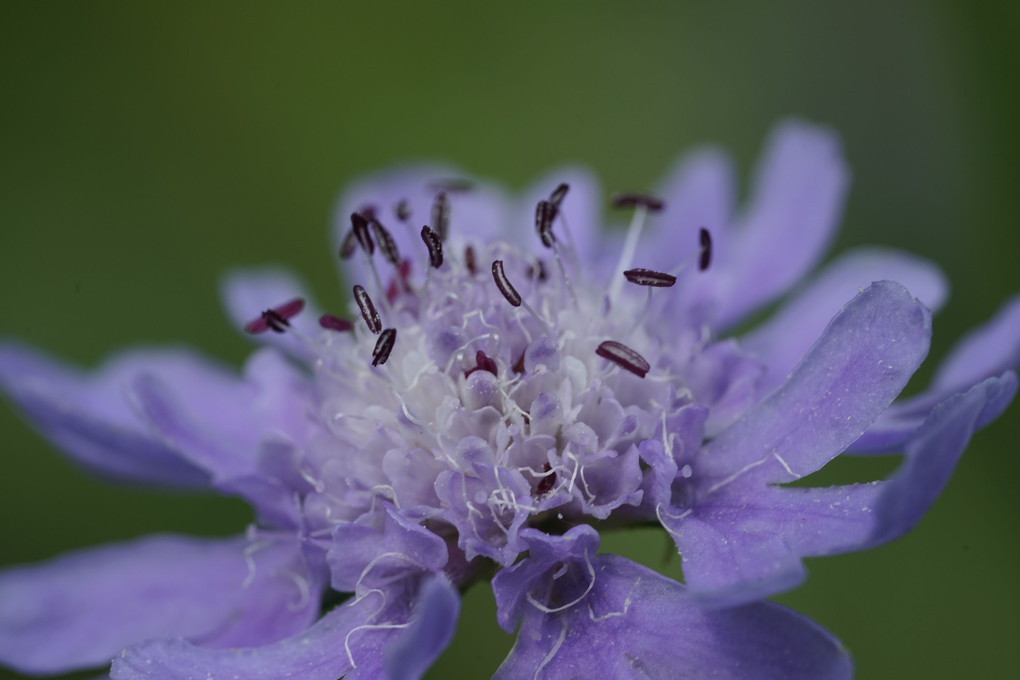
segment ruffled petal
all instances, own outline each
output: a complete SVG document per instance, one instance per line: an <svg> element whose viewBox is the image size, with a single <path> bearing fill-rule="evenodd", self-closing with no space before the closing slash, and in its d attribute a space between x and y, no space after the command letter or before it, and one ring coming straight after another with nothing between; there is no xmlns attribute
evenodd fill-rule
<svg viewBox="0 0 1020 680"><path fill-rule="evenodd" d="M0 383L35 428L79 463L104 476L119 480L161 485L193 487L207 485L208 475L151 432L144 420L137 414L128 394L133 378L144 371L157 375L175 385L194 389L199 408L209 408L221 398L220 382L226 374L225 370L185 350L137 350L119 354L91 373L79 372L18 344L0 343Z"/></svg>
<svg viewBox="0 0 1020 680"><path fill-rule="evenodd" d="M150 638L180 636L211 646L266 644L302 629L315 619L323 580L308 571L295 539L274 540L264 545L250 544L243 539L209 540L162 536L72 553L42 564L13 568L0 574L0 661L24 672L46 674L105 664L125 646Z"/></svg>
<svg viewBox="0 0 1020 680"><path fill-rule="evenodd" d="M898 282L934 313L941 307L947 295L948 288L944 275L933 263L903 252L879 249L859 249L842 256L830 264L798 293L790 299L767 321L742 339L743 347L764 364L766 371L758 386L759 394L766 394L782 382L822 332L830 320L845 303L874 281L888 280Z"/></svg>
<svg viewBox="0 0 1020 680"><path fill-rule="evenodd" d="M855 440L874 421L900 391L927 353L930 339L930 312L901 286L892 282L876 282L857 296L839 312L784 384L711 442L696 462L695 476L701 496L733 483L756 484L789 482L816 471Z"/></svg>
<svg viewBox="0 0 1020 680"><path fill-rule="evenodd" d="M801 616L768 602L723 610L707 610L694 603L683 586L625 558L601 554L593 560L595 584L586 600L552 616L534 607L528 610L513 650L494 675L497 680L531 677L547 680L596 677L678 680L699 678L832 680L852 677L852 664L839 642L821 628Z"/></svg>
<svg viewBox="0 0 1020 680"><path fill-rule="evenodd" d="M220 298L231 324L241 333L250 321L258 319L262 312L297 298L305 299L305 309L289 320L291 327L306 338L314 338L322 331L317 322L321 313L305 284L293 272L275 267L239 269L227 273L220 281ZM305 357L310 354L302 341L293 333L278 333L270 330L248 337L274 345L296 357Z"/></svg>
<svg viewBox="0 0 1020 680"><path fill-rule="evenodd" d="M446 564L448 557L446 545L442 538L401 514L387 503L384 528L380 531L372 527L355 524L339 524L333 532L333 541L327 557L332 576L332 585L337 591L362 593L366 589L378 588L418 573L439 571Z"/></svg>
<svg viewBox="0 0 1020 680"><path fill-rule="evenodd" d="M384 677L385 658L390 648L402 644L413 648L414 654L406 666L396 665L395 669L409 678L444 647L445 628L452 629L457 607L451 600L452 586L426 583L420 585L422 597L419 602L417 585L406 592L371 591L364 597L351 599L331 611L304 632L265 646L248 648L214 649L197 646L180 639L150 641L128 648L114 662L110 676L115 680L190 680L209 677L242 678L246 680L278 680L283 677L297 680L376 679ZM414 625L419 618L435 624L436 630L430 632Z"/></svg>
<svg viewBox="0 0 1020 680"><path fill-rule="evenodd" d="M967 335L957 346L943 363L929 389L913 398L893 404L864 435L851 446L853 453L886 453L898 451L927 417L933 407L955 393L965 391L988 377L996 376L1020 365L1020 295L1009 300L991 321Z"/></svg>
<svg viewBox="0 0 1020 680"><path fill-rule="evenodd" d="M836 135L825 129L798 121L788 121L774 130L756 173L752 197L741 224L733 231L729 254L720 263L719 274L728 278L717 323L724 326L734 322L786 291L814 267L825 251L834 235L849 182L849 176Z"/></svg>

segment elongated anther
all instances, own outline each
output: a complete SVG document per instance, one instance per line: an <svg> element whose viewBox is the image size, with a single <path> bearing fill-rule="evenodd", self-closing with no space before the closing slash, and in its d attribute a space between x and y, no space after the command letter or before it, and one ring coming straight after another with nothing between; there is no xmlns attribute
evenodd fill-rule
<svg viewBox="0 0 1020 680"><path fill-rule="evenodd" d="M676 283L677 277L670 274L642 268L637 268L624 271L624 275L630 282L638 285L656 287L671 287Z"/></svg>
<svg viewBox="0 0 1020 680"><path fill-rule="evenodd" d="M597 355L608 360L643 379L650 369L649 363L636 351L618 342L609 340L600 344L596 350Z"/></svg>
<svg viewBox="0 0 1020 680"><path fill-rule="evenodd" d="M550 196L549 203L558 209L569 190L569 185L566 183L560 183Z"/></svg>
<svg viewBox="0 0 1020 680"><path fill-rule="evenodd" d="M363 317L371 332L378 334L382 329L381 319L371 299L363 286L359 285L353 286L353 293L357 304Z"/></svg>
<svg viewBox="0 0 1020 680"><path fill-rule="evenodd" d="M494 260L492 264L492 272L495 283L497 287L506 299L512 306L517 307L521 306L522 302L521 296L512 285L505 274L502 260Z"/></svg>
<svg viewBox="0 0 1020 680"><path fill-rule="evenodd" d="M707 229L701 228L699 232L700 251L699 264L699 270L704 271L709 267L712 257L712 241L710 233Z"/></svg>
<svg viewBox="0 0 1020 680"><path fill-rule="evenodd" d="M405 199L401 199L394 208L394 213L397 219L401 222L405 222L411 217L411 212L410 203Z"/></svg>
<svg viewBox="0 0 1020 680"><path fill-rule="evenodd" d="M399 265L400 259L399 251L395 241L390 233L375 217L370 217L368 221L376 240L383 255L386 260L395 266Z"/></svg>
<svg viewBox="0 0 1020 680"><path fill-rule="evenodd" d="M465 247L464 259L465 261L465 266L469 274L473 277L477 272L477 267L475 251L473 246L469 245Z"/></svg>
<svg viewBox="0 0 1020 680"><path fill-rule="evenodd" d="M432 226L443 242L447 239L449 227L450 209L450 204L446 192L440 191L435 197L432 206L431 214L432 222Z"/></svg>
<svg viewBox="0 0 1020 680"><path fill-rule="evenodd" d="M659 198L646 194L629 192L617 194L611 198L613 206L618 208L642 206L650 212L658 212L664 209L664 202Z"/></svg>
<svg viewBox="0 0 1020 680"><path fill-rule="evenodd" d="M344 260L349 259L356 251L358 244L355 232L352 227L347 233L341 244L339 251L339 257Z"/></svg>
<svg viewBox="0 0 1020 680"><path fill-rule="evenodd" d="M369 255L374 254L374 245L369 230L368 221L364 216L356 212L351 214L351 221L354 234L361 248Z"/></svg>
<svg viewBox="0 0 1020 680"><path fill-rule="evenodd" d="M552 230L552 224L555 217L556 207L549 201L542 200L538 202L536 207L535 222L536 230L540 238L543 245L547 248L552 248L556 240Z"/></svg>
<svg viewBox="0 0 1020 680"><path fill-rule="evenodd" d="M289 325L289 320L302 311L306 302L301 298L296 298L263 312L258 317L244 326L245 331L252 334L258 334L270 330L282 334Z"/></svg>
<svg viewBox="0 0 1020 680"><path fill-rule="evenodd" d="M439 236L428 225L424 225L421 231L421 237L428 250L430 263L432 267L437 269L442 266L443 258L442 242Z"/></svg>
<svg viewBox="0 0 1020 680"><path fill-rule="evenodd" d="M385 363L389 357L395 343L397 331L393 328L386 328L379 336L373 349L373 354L372 365L377 366Z"/></svg>
<svg viewBox="0 0 1020 680"><path fill-rule="evenodd" d="M351 321L329 314L323 314L319 320L319 325L323 328L337 332L347 332L353 330L353 324Z"/></svg>

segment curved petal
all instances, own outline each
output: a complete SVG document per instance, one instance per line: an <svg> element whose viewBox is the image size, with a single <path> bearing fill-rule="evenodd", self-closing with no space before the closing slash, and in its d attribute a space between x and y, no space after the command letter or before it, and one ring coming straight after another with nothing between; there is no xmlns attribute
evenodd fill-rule
<svg viewBox="0 0 1020 680"><path fill-rule="evenodd" d="M263 546L249 544L245 539L209 540L162 536L66 554L46 563L15 568L0 573L0 660L24 672L46 674L105 664L125 646L154 637L182 636L208 645L264 644L301 630L315 619L322 580L308 573L296 541L275 541Z"/></svg>
<svg viewBox="0 0 1020 680"><path fill-rule="evenodd" d="M984 380L1020 366L1020 296L1016 296L1006 303L991 321L972 331L957 345L940 367L930 389L910 399L895 403L850 448L855 453L886 453L899 451L935 406L955 393L965 391Z"/></svg>
<svg viewBox="0 0 1020 680"><path fill-rule="evenodd" d="M414 622L420 618L436 623L437 628L452 627L456 610L443 586L433 586L427 582L421 586L422 600L412 593L370 591L365 597L351 599L328 613L304 632L262 647L225 649L199 647L180 639L150 641L128 648L114 662L111 673L113 680L190 680L210 677L243 678L247 680L278 680L283 677L298 680L375 679L384 677L384 658L394 644L414 645L415 654L406 667L396 669L410 674L443 646L443 630L425 631L415 627Z"/></svg>
<svg viewBox="0 0 1020 680"><path fill-rule="evenodd" d="M321 313L305 285L298 276L285 269L274 267L236 269L223 276L220 282L220 293L221 301L232 325L241 333L248 323L258 318L262 312L297 298L305 300L305 308L289 321L291 327L306 338L315 338L321 331L318 322ZM309 353L302 340L293 333L280 333L266 331L252 338L277 346L295 357L306 357Z"/></svg>
<svg viewBox="0 0 1020 680"><path fill-rule="evenodd" d="M730 253L722 262L728 281L718 321L723 326L733 323L786 291L812 269L824 253L834 235L849 182L849 176L836 135L829 130L799 121L788 121L774 130L756 173L751 201L741 222L732 234Z"/></svg>
<svg viewBox="0 0 1020 680"><path fill-rule="evenodd" d="M834 680L852 677L852 664L839 642L812 622L777 605L764 602L726 610L707 610L694 603L683 586L625 558L601 554L594 559L595 585L586 601L553 616L532 607L526 615L513 650L495 674L495 680L508 680L526 677L549 680L585 677L608 677L624 679L682 680L708 677L726 679Z"/></svg>
<svg viewBox="0 0 1020 680"><path fill-rule="evenodd" d="M732 494L727 488L701 502L690 513L659 513L664 525L673 536L683 560L685 580L699 601L714 606L728 606L769 596L798 584L805 574L801 558L865 549L896 538L913 528L942 491L975 430L1004 411L1017 389L1016 374L1008 373L1000 378L990 378L964 394L951 397L935 409L907 446L905 462L888 481L823 488L789 488L765 486Z"/></svg>
<svg viewBox="0 0 1020 680"><path fill-rule="evenodd" d="M4 343L0 345L0 383L35 428L78 462L104 476L120 480L172 486L198 487L208 484L208 476L199 468L180 456L177 451L152 433L143 419L136 413L129 397L129 386L134 377L144 371L159 375L175 384L194 388L203 407L213 405L222 395L219 385L225 370L185 350L136 350L119 354L88 374L68 367L18 344Z"/></svg>
<svg viewBox="0 0 1020 680"><path fill-rule="evenodd" d="M849 300L874 281L888 280L898 282L934 313L941 307L947 295L947 285L944 275L933 263L906 253L891 250L866 248L849 252L830 264L798 293L790 299L762 325L743 337L744 348L765 364L766 371L759 386L759 394L766 394L782 382L822 332L831 318Z"/></svg>
<svg viewBox="0 0 1020 680"><path fill-rule="evenodd" d="M387 680L419 680L451 641L455 631L460 609L460 599L457 591L449 581L441 577L428 580L421 590L417 607L417 617L409 628L402 633L385 652L384 666Z"/></svg>
<svg viewBox="0 0 1020 680"><path fill-rule="evenodd" d="M901 286L891 281L872 284L842 309L784 384L706 446L695 471L700 495L708 495L731 483L756 484L789 482L817 470L856 439L892 401L927 354L930 337L930 313Z"/></svg>

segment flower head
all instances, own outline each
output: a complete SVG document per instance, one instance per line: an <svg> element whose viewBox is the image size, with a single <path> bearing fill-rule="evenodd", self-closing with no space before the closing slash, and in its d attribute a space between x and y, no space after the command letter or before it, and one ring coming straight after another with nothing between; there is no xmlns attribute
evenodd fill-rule
<svg viewBox="0 0 1020 680"><path fill-rule="evenodd" d="M442 168L411 168L381 175L353 187L338 206L336 246L354 286L347 314L320 312L294 277L280 271L237 272L224 283L225 304L238 326L266 341L238 378L191 355L144 352L121 356L97 373L84 377L14 344L0 351L0 381L33 422L78 460L116 479L205 486L248 499L258 516L244 537L222 543L163 537L74 555L0 574L0 659L27 672L55 672L115 659L113 678L186 678L202 672L251 678L420 677L454 634L460 590L491 575L502 628L521 633L498 677L614 676L721 677L848 677L851 663L837 641L810 622L761 600L803 580L802 558L870 547L908 532L940 492L973 432L1002 412L1016 391L1020 300L962 345L926 392L905 402L894 401L929 350L931 313L944 298L944 282L935 266L900 253L867 249L839 258L786 300L771 318L741 335L729 335L736 323L789 291L817 263L833 233L847 181L837 143L826 130L790 122L773 134L747 212L733 217L728 169L720 155L701 152L682 163L657 195L619 194L612 204L633 214L625 235L601 232L597 186L585 172L566 171L538 184L517 206L499 190ZM677 543L686 580L683 586L621 557L598 554L599 529L659 523ZM905 464L887 481L835 487L785 486L812 474L840 453L906 451ZM113 597L125 610L110 626L93 626L90 613ZM329 590L350 596L319 618L317 614Z"/></svg>

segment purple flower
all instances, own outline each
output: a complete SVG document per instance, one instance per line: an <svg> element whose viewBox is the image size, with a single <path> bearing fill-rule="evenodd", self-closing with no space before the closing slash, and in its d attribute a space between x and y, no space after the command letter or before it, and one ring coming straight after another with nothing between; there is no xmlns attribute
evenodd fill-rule
<svg viewBox="0 0 1020 680"><path fill-rule="evenodd" d="M32 423L82 465L118 481L214 489L250 501L257 519L244 535L222 541L163 536L76 553L0 573L0 661L25 673L48 674L113 662L112 678L420 678L455 633L460 591L492 573L500 626L519 637L497 678L683 677L847 678L853 669L840 643L816 625L763 599L803 580L802 558L862 549L893 539L912 528L941 491L974 431L1002 413L1015 392L1020 350L1020 297L958 347L925 392L908 400L895 400L928 351L931 313L943 303L946 285L936 266L903 253L872 249L848 253L799 286L825 252L840 212L848 178L835 138L824 130L793 121L773 133L746 210L734 216L731 171L723 155L705 150L685 158L654 196L622 193L612 202L634 215L627 232L602 232L598 184L580 169L552 173L517 200L446 167L416 167L379 175L352 187L337 208L336 244L355 289L347 316L320 312L294 276L275 270L233 273L222 286L227 310L238 326L266 341L239 377L187 352L146 350L122 354L96 372L80 373L14 343L0 344L0 383ZM659 522L677 543L686 581L682 585L619 556L600 554L597 529ZM881 453L904 451L904 464L886 481L835 487L790 486L842 453ZM738 322L786 295L775 314L749 331L728 336ZM344 601L320 616L323 601Z"/></svg>

